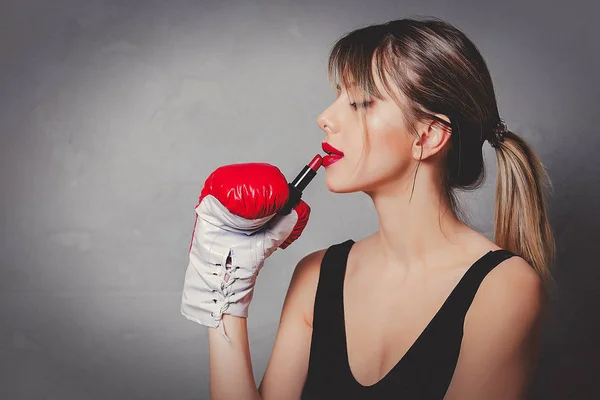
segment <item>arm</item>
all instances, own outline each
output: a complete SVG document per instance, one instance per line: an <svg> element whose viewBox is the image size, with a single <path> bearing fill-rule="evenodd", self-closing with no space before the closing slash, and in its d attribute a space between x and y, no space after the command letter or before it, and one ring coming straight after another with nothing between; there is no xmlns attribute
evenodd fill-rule
<svg viewBox="0 0 600 400"><path fill-rule="evenodd" d="M299 398L306 378L310 350L312 314L321 261L324 249L309 254L302 259L295 268L284 303L272 354L259 389L257 389L253 376L249 347L246 319L229 315L223 315L223 322L231 342L227 342L216 328L209 328L210 368L210 399L285 399Z"/></svg>
<svg viewBox="0 0 600 400"><path fill-rule="evenodd" d="M224 314L221 322L225 325L227 333L231 341L229 342L221 335L217 328L209 328L209 335L210 395L210 399L240 399L257 400L261 398L256 388L252 368L249 349L246 318Z"/></svg>
<svg viewBox="0 0 600 400"><path fill-rule="evenodd" d="M455 372L444 400L468 400L475 399L498 400L521 400L526 398L530 383L537 366L539 339L544 303L544 292L542 280L529 264L520 257L512 257L491 271L481 285L466 316L464 332L460 353Z"/></svg>
<svg viewBox="0 0 600 400"><path fill-rule="evenodd" d="M299 399L307 376L311 341L314 304L319 277L321 262L326 250L326 248L309 254L302 259L295 268L282 310L280 322L272 353L259 390L265 399Z"/></svg>

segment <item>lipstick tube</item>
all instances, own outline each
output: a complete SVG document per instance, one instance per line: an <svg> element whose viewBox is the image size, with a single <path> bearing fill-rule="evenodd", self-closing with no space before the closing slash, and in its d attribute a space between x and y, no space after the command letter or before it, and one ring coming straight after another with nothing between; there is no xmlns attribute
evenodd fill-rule
<svg viewBox="0 0 600 400"><path fill-rule="evenodd" d="M288 215L295 206L300 202L303 191L316 175L317 171L321 166L323 161L321 155L317 154L309 164L305 165L302 170L291 183L288 183L289 191L289 198L285 205L277 214L280 215Z"/></svg>

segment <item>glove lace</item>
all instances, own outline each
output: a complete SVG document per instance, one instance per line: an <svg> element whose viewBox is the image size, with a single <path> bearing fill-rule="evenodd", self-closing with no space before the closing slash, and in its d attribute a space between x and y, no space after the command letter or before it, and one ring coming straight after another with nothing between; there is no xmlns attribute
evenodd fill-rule
<svg viewBox="0 0 600 400"><path fill-rule="evenodd" d="M224 328L224 324L222 320L222 316L229 307L230 303L229 299L233 293L226 290L239 278L235 276L235 272L239 269L239 266L232 266L228 269L226 263L216 265L219 266L226 265L220 270L219 275L223 274L223 280L220 284L219 290L216 291L223 297L223 303L216 314L211 312L211 315L215 321L220 321L219 328L220 331L227 341L231 341L230 340L226 333Z"/></svg>

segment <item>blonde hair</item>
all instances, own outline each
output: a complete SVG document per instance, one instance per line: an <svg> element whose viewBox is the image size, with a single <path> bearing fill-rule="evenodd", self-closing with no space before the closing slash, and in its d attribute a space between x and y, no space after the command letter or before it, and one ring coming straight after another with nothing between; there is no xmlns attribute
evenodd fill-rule
<svg viewBox="0 0 600 400"><path fill-rule="evenodd" d="M387 93L403 111L405 127L417 135L416 122L430 118L451 129L452 135L444 157L442 191L456 217L465 220L464 211L459 207L456 190L475 190L482 185L485 175L482 146L500 120L492 81L485 61L474 43L462 32L452 25L435 17L427 19L406 18L360 28L346 34L333 45L329 56L328 73L331 84L337 86L339 81L347 88L350 99L361 93L368 98L384 99L373 79L376 73ZM495 227L494 239L497 245L522 257L532 266L543 280L548 296L554 293L555 283L550 271L555 255L555 242L548 219L545 196L551 187L550 179L543 165L529 145L512 131L508 131L496 150L498 168L494 223ZM364 151L367 145L365 111L358 107L363 135ZM449 123L435 114L448 116ZM397 88L399 97L391 88Z"/></svg>

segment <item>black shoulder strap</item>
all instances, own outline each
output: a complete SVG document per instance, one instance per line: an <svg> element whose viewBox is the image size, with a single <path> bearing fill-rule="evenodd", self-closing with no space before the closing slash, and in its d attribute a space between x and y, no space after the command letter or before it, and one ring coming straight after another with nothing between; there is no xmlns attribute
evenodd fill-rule
<svg viewBox="0 0 600 400"><path fill-rule="evenodd" d="M342 330L343 326L343 285L348 254L353 241L350 239L343 242L335 244L329 247L325 253L321 263L318 283L316 292L313 315L313 333L320 337L320 332L328 338L328 342L334 343L344 339ZM342 335L341 339L337 337L338 333ZM323 334L327 331L327 335Z"/></svg>
<svg viewBox="0 0 600 400"><path fill-rule="evenodd" d="M500 249L488 253L473 264L465 274L455 289L455 293L452 294L458 297L458 302L461 306L460 309L466 314L482 282L489 272L497 266L503 261L516 255L508 250Z"/></svg>

